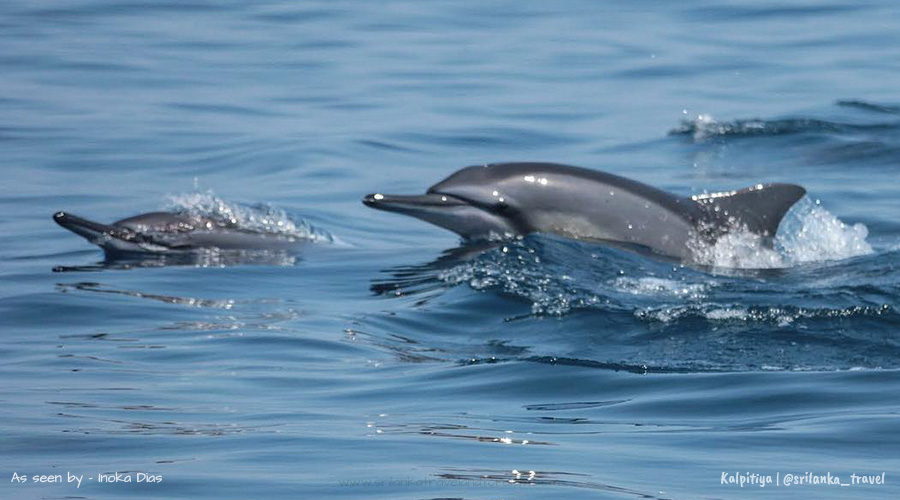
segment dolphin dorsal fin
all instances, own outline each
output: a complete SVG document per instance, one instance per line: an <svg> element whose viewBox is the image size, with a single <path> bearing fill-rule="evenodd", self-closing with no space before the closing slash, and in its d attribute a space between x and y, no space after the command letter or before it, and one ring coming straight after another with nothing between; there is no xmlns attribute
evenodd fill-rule
<svg viewBox="0 0 900 500"><path fill-rule="evenodd" d="M720 225L732 226L736 224L756 234L768 237L774 237L781 220L792 205L805 195L806 190L799 185L777 184L762 184L735 191L696 195L689 198L705 209L705 221Z"/></svg>

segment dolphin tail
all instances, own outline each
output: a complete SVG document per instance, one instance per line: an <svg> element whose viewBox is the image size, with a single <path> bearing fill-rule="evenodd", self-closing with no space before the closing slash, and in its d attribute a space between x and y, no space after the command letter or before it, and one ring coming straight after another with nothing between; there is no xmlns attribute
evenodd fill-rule
<svg viewBox="0 0 900 500"><path fill-rule="evenodd" d="M61 226L83 237L92 243L98 244L101 239L106 235L111 235L117 232L117 228L115 226L103 224L86 219L61 211L53 215L54 221Z"/></svg>
<svg viewBox="0 0 900 500"><path fill-rule="evenodd" d="M786 213L807 191L797 184L761 184L736 191L698 195L689 198L703 206L705 218L703 222L711 223L721 231L736 226L743 227L751 232L772 239L775 235L780 223Z"/></svg>

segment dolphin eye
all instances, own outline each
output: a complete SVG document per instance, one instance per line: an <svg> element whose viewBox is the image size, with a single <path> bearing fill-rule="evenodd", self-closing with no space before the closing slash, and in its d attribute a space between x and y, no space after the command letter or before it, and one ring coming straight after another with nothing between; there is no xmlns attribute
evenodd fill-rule
<svg viewBox="0 0 900 500"><path fill-rule="evenodd" d="M501 212L506 210L510 207L509 206L505 201L499 201L494 204L494 209L497 211Z"/></svg>

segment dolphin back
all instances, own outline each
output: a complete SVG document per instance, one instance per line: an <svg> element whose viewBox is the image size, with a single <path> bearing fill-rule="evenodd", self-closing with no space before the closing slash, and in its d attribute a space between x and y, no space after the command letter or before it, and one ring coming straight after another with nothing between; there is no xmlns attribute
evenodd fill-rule
<svg viewBox="0 0 900 500"><path fill-rule="evenodd" d="M770 238L774 237L781 221L787 212L807 191L802 187L794 184L762 184L735 191L691 196L691 200L698 203L703 209L704 215L701 224L705 223L712 232L711 236L715 237L737 227L745 229L753 233Z"/></svg>
<svg viewBox="0 0 900 500"><path fill-rule="evenodd" d="M150 212L116 221L111 225L119 227L141 232L151 231L158 232L182 232L189 231L203 227L208 221L202 218L192 216L186 213L176 212Z"/></svg>

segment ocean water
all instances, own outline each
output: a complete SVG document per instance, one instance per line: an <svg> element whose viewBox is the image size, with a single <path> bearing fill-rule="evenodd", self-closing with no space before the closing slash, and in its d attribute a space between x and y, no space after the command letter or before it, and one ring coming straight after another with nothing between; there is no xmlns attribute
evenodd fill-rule
<svg viewBox="0 0 900 500"><path fill-rule="evenodd" d="M252 2L37 1L0 3L0 479L0 498L389 499L608 498L687 499L740 498L895 498L900 496L900 80L900 7L890 1L478 2ZM542 234L490 246L462 245L457 236L417 220L364 208L359 199L369 192L418 193L462 166L516 160L552 161L611 171L685 196L778 181L801 184L809 191L781 224L774 251L738 234L702 252L702 263L686 266ZM115 260L52 222L59 209L106 222L156 209L173 207L233 219L248 229L278 230L311 240L298 254L160 256ZM801 483L830 474L848 486ZM852 475L883 477L885 484L852 484ZM35 483L33 476L58 474L64 483ZM131 482L99 483L100 475L117 473Z"/></svg>

